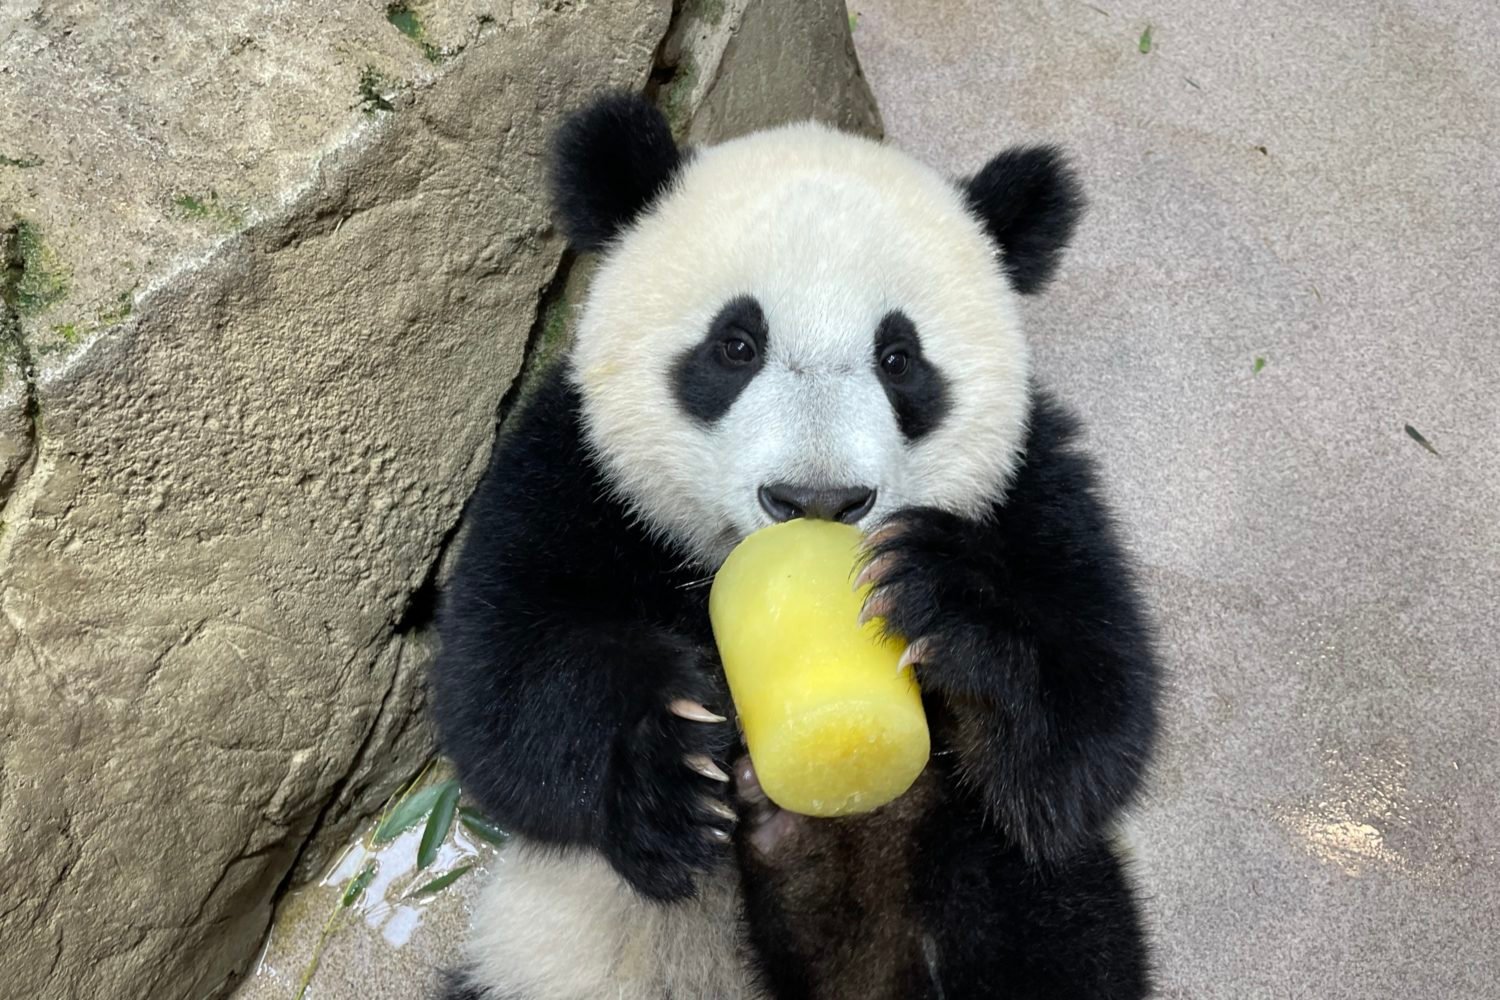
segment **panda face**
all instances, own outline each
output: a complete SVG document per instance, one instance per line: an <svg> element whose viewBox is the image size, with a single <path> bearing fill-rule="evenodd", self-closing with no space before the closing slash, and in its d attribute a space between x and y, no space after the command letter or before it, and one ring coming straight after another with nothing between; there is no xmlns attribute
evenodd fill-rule
<svg viewBox="0 0 1500 1000"><path fill-rule="evenodd" d="M820 516L870 527L902 507L927 505L977 517L1003 495L1022 445L1028 408L1028 352L1018 324L1014 270L1009 278L996 241L959 186L888 146L807 123L755 134L695 153L675 170L649 204L607 242L579 319L570 373L580 391L588 442L617 492L647 526L707 568L714 568L747 533L792 516Z"/></svg>

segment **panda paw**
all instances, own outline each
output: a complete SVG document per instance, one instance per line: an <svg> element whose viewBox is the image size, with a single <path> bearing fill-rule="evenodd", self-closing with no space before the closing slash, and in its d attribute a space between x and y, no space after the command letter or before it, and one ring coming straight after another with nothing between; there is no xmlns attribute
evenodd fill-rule
<svg viewBox="0 0 1500 1000"><path fill-rule="evenodd" d="M773 858L780 847L801 828L803 817L774 805L761 786L753 763L748 756L743 756L734 764L733 775L736 792L744 819L744 842L756 851L761 858Z"/></svg>
<svg viewBox="0 0 1500 1000"><path fill-rule="evenodd" d="M606 805L607 828L604 849L612 864L643 895L667 902L694 894L694 876L727 858L737 814L729 802L730 777L723 765L734 740L730 721L709 707L727 702L710 684L703 669L689 669L620 733Z"/></svg>
<svg viewBox="0 0 1500 1000"><path fill-rule="evenodd" d="M860 620L880 619L886 632L907 641L897 669L917 668L924 683L957 691L974 691L991 659L986 609L995 604L996 585L991 575L975 556L974 526L954 514L929 508L915 508L898 512L867 537L864 546L864 563L855 586L871 585Z"/></svg>

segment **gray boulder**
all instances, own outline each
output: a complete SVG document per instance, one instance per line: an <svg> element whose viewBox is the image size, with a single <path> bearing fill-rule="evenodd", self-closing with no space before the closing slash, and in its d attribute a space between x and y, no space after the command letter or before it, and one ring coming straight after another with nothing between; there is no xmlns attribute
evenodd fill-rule
<svg viewBox="0 0 1500 1000"><path fill-rule="evenodd" d="M854 60L841 4L824 0L697 0L673 18L670 0L501 4L472 0L382 7L228 0L192 10L124 3L62 9L26 2L0 12L0 769L0 942L6 987L26 996L195 998L222 993L247 970L280 890L326 867L332 849L432 752L421 711L432 605L443 558L527 356L559 343L538 305L563 302L562 245L550 226L541 173L550 128L579 99L607 85L653 89L694 141L809 114L876 131L879 121Z"/></svg>

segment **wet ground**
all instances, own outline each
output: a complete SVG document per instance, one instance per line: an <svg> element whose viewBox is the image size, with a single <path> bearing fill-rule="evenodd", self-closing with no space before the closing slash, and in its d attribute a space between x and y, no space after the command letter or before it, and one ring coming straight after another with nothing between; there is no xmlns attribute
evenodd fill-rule
<svg viewBox="0 0 1500 1000"><path fill-rule="evenodd" d="M957 174L1014 142L1057 142L1072 152L1093 206L1055 286L1026 308L1042 378L1085 415L1159 622L1167 669L1166 736L1154 783L1129 829L1157 952L1163 998L1473 998L1500 997L1500 648L1493 618L1500 603L1500 280L1500 7L1479 3L1155 3L1144 9L1079 2L997 4L986 0L856 0L855 39L894 142ZM454 954L481 871L504 863L457 826L440 861L416 873L417 829L390 844L386 871L345 910L338 903L363 859L291 903L244 998L292 997L323 939L309 998L424 997L434 969ZM435 894L407 895L437 875L472 862L478 866Z"/></svg>
<svg viewBox="0 0 1500 1000"><path fill-rule="evenodd" d="M503 862L503 838L465 806L447 797L458 791L450 767L439 761L422 774L375 819L365 825L321 881L294 891L278 907L274 926L250 977L235 994L235 1000L424 1000L434 994L440 970L454 963L467 931L470 897Z"/></svg>

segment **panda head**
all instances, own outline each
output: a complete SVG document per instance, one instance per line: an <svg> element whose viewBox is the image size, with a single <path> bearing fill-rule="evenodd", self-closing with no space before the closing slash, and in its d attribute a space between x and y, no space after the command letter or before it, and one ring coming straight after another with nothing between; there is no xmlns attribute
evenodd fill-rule
<svg viewBox="0 0 1500 1000"><path fill-rule="evenodd" d="M794 516L825 517L869 527L904 506L929 506L978 517L1003 496L1018 460L1029 410L1029 361L1016 301L1047 283L1082 205L1072 174L1050 148L1002 152L971 178L957 183L886 145L807 122L760 132L707 148L679 152L660 112L639 97L610 94L577 113L560 129L553 151L553 189L559 221L575 248L602 255L579 315L568 375L580 392L587 442L616 493L649 528L697 562L712 568L750 531Z"/></svg>

